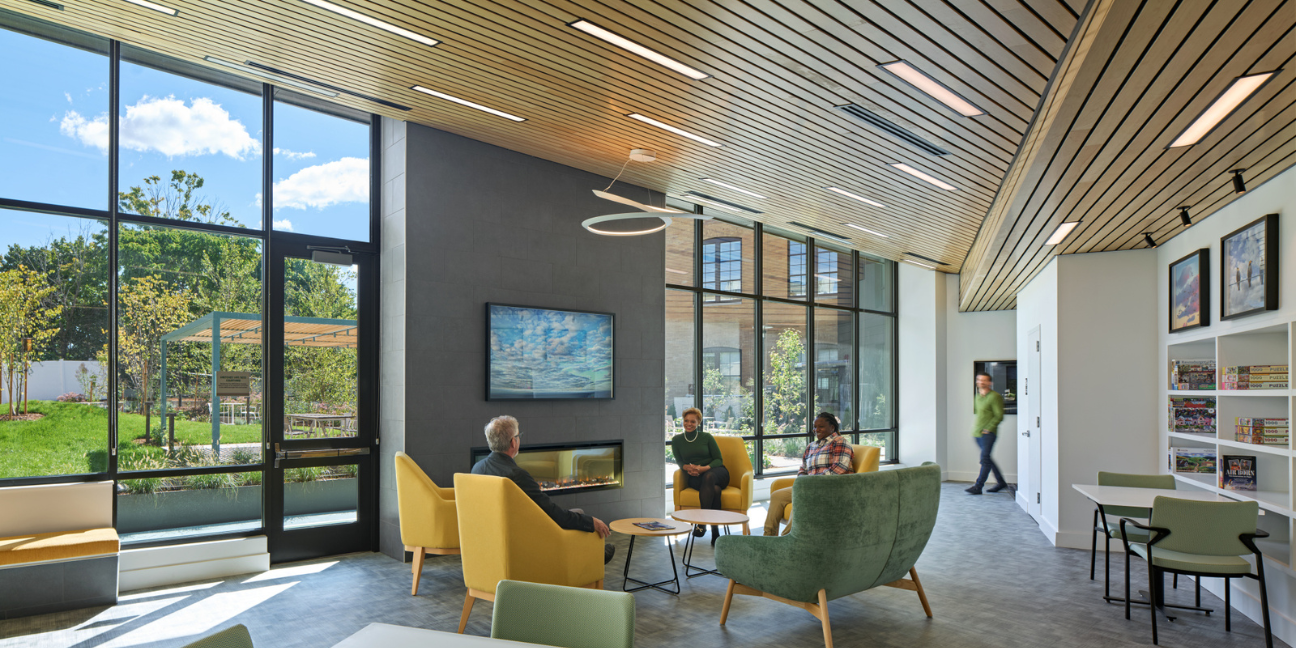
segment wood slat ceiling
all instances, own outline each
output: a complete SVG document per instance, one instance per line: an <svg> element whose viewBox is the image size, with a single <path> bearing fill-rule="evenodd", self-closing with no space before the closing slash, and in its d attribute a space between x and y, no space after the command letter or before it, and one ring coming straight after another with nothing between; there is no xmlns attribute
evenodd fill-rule
<svg viewBox="0 0 1296 648"><path fill-rule="evenodd" d="M1256 187L1296 163L1296 36L1296 3L1275 0L1246 2L1095 0L1038 118L965 263L961 279L960 310L1014 309L1016 293L1056 255L1144 248L1145 231L1160 243L1184 231L1176 207L1187 205L1196 223L1239 197L1233 193L1229 169L1246 168L1247 187ZM1237 76L1283 69L1208 136L1189 148L1165 149ZM1081 224L1057 247L1043 245L1060 223L1080 220Z"/></svg>
<svg viewBox="0 0 1296 648"><path fill-rule="evenodd" d="M907 251L940 260L950 272L961 268L1084 8L1080 0L466 0L432 3L409 0L333 0L340 5L443 41L430 48L296 0L161 1L180 11L175 18L120 0L62 0L62 12L27 0L0 0L1 7L201 64L205 55L240 62L248 60L412 107L408 113L343 95L336 101L369 112L426 125L606 176L614 176L633 147L653 148L659 155L656 164L631 164L622 177L626 182L674 194L694 189L766 212L755 219L780 227L796 220L847 236L858 250L897 260ZM582 17L709 73L713 77L696 82L565 26ZM965 119L877 67L902 58L966 97L988 114ZM952 153L931 157L839 112L833 106L858 103ZM417 84L528 118L517 124L409 90ZM724 143L723 149L705 146L624 117L635 111ZM890 168L896 162L908 163L959 187L948 193ZM878 209L822 190L831 184L886 204ZM764 201L699 181L710 176L767 196ZM890 235L883 239L843 226L849 222Z"/></svg>

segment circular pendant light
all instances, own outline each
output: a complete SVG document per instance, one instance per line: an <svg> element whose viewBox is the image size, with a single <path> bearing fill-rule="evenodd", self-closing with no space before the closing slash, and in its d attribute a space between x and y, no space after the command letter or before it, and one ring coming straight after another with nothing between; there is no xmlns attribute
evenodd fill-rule
<svg viewBox="0 0 1296 648"><path fill-rule="evenodd" d="M672 221L669 217L643 212L612 214L593 217L583 221L582 226L588 231L595 234L607 236L634 236L652 234L663 230L670 225ZM660 219L661 223L646 228L631 230L617 230L601 229L594 226L604 222L636 219Z"/></svg>

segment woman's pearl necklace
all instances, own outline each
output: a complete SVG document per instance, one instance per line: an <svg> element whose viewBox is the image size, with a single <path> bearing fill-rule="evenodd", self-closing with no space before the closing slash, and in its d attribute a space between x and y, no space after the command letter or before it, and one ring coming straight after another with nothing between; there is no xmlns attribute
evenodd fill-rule
<svg viewBox="0 0 1296 648"><path fill-rule="evenodd" d="M687 434L687 430L684 434L685 438L687 442L691 443L696 441L700 433L700 428L695 429L694 438L690 439Z"/></svg>

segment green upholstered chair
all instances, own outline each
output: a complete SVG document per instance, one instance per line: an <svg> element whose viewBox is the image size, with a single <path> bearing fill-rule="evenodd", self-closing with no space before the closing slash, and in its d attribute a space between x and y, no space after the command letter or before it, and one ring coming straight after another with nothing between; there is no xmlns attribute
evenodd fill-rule
<svg viewBox="0 0 1296 648"><path fill-rule="evenodd" d="M185 646L184 648L254 648L249 632L244 625L239 624L198 640Z"/></svg>
<svg viewBox="0 0 1296 648"><path fill-rule="evenodd" d="M734 593L759 596L805 609L821 621L826 648L833 647L827 602L881 585L916 591L928 617L932 614L914 566L932 534L939 506L941 467L929 462L917 467L879 472L818 476L794 481L792 498L795 511L789 534L778 536L720 536L715 549L716 568L730 580L719 623L725 625Z"/></svg>
<svg viewBox="0 0 1296 648"><path fill-rule="evenodd" d="M1225 631L1231 630L1231 579L1245 577L1258 579L1266 647L1273 648L1262 554L1253 540L1270 535L1257 527L1259 508L1256 502L1218 502L1186 500L1167 497L1155 497L1149 524L1145 525L1127 517L1120 520L1126 550L1125 615L1130 618L1130 596L1129 557L1131 552L1146 559L1149 571L1153 644L1157 643L1157 607L1199 608L1164 605L1163 573L1169 573L1225 579ZM1133 543L1134 528L1148 534L1149 540L1143 544ZM1255 574L1244 555L1254 555Z"/></svg>
<svg viewBox="0 0 1296 648"><path fill-rule="evenodd" d="M1094 523L1091 538L1091 562L1090 579L1095 580L1096 540L1099 533L1104 534L1105 572L1105 598L1110 599L1110 544L1112 539L1122 540L1118 519L1127 517L1132 518L1147 519L1151 512L1147 509L1130 507L1096 506L1094 512ZM1152 475L1105 472L1099 471L1096 484L1103 486L1175 490L1177 485L1173 475ZM1147 539L1147 533L1131 527L1131 542L1144 543Z"/></svg>
<svg viewBox="0 0 1296 648"><path fill-rule="evenodd" d="M491 637L499 639L568 648L634 648L635 604L633 594L508 580L502 580L497 585L493 611Z"/></svg>

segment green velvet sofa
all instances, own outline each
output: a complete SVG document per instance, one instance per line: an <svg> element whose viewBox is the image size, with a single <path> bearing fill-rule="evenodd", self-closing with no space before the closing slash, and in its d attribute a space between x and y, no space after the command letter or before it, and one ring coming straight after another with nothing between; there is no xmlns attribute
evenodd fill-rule
<svg viewBox="0 0 1296 648"><path fill-rule="evenodd" d="M859 474L799 477L793 487L794 516L789 534L781 536L720 536L715 549L717 569L730 580L720 620L725 625L734 593L759 596L803 608L821 620L826 647L832 648L832 635L826 602L882 585L916 591L928 617L932 614L914 567L933 530L940 500L940 466L929 462L918 467Z"/></svg>

